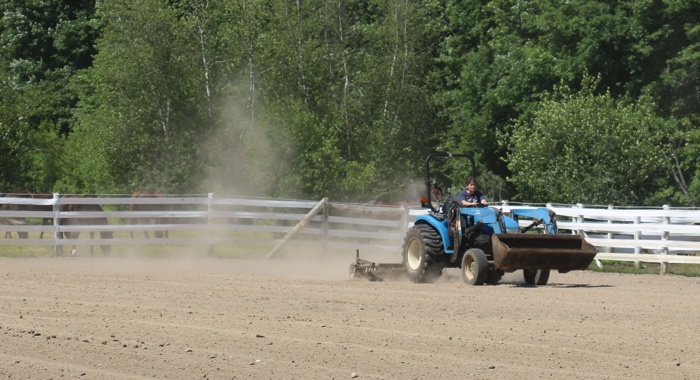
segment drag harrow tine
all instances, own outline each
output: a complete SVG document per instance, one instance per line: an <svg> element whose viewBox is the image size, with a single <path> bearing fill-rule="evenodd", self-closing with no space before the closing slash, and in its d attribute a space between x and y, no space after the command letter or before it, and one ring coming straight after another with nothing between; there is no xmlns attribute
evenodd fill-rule
<svg viewBox="0 0 700 380"><path fill-rule="evenodd" d="M373 282L382 282L386 277L395 278L400 278L405 274L403 264L379 264L359 258L359 248L356 253L356 258L355 263L351 264L350 269L350 274L351 278L365 278Z"/></svg>

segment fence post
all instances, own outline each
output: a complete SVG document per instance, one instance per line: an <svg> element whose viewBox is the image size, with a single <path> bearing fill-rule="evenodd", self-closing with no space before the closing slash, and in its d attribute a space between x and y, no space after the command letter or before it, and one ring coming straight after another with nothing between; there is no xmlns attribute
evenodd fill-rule
<svg viewBox="0 0 700 380"><path fill-rule="evenodd" d="M269 259L273 257L285 243L289 240L310 221L311 218L316 215L321 208L324 207L327 202L328 197L325 197L315 206L298 222L296 226L292 228L278 244L267 254L266 258Z"/></svg>
<svg viewBox="0 0 700 380"><path fill-rule="evenodd" d="M212 230L212 204L214 193L208 193L207 214L208 236L208 255L213 257L214 253L214 248Z"/></svg>
<svg viewBox="0 0 700 380"><path fill-rule="evenodd" d="M611 232L610 231L607 235L608 241L609 239L609 244L611 243L610 241L613 240L614 236L615 235ZM613 248L610 244L606 249L607 253L611 253L613 252ZM613 210L613 205L608 205L608 210ZM610 217L608 220L608 224L612 224L612 220Z"/></svg>
<svg viewBox="0 0 700 380"><path fill-rule="evenodd" d="M60 197L60 193L53 193L53 210L54 216L53 220L54 232L54 242L53 255L55 258L58 254L60 245L59 242L60 236L59 227L60 223L59 218L59 211L60 209L58 201Z"/></svg>
<svg viewBox="0 0 700 380"><path fill-rule="evenodd" d="M660 263L660 274L666 274L668 271L668 262L662 261ZM664 230L662 230L661 239L664 242L668 240L669 236L668 228ZM662 225L666 226L666 225L670 224L670 217L666 213L662 220ZM668 244L663 244L661 251L661 255L666 255L669 253ZM664 205L663 208L664 211L670 211L670 205Z"/></svg>
<svg viewBox="0 0 700 380"><path fill-rule="evenodd" d="M581 208L582 210L583 206L581 203L577 203L575 207L577 208L576 218L576 222L580 225L582 224L584 219L582 215ZM577 229L577 234L581 236L584 236L584 231L579 227L578 231Z"/></svg>
<svg viewBox="0 0 700 380"><path fill-rule="evenodd" d="M328 254L328 234L329 224L330 202L326 201L323 208L322 232L322 246L323 254L327 256Z"/></svg>
<svg viewBox="0 0 700 380"><path fill-rule="evenodd" d="M634 219L635 230L634 235L634 240L636 241L641 240L641 233L639 225L641 220L642 219L638 216L637 215ZM634 254L638 256L641 252L641 248L639 245L635 245L634 250ZM636 260L634 263L635 268L637 269L641 269L641 261Z"/></svg>

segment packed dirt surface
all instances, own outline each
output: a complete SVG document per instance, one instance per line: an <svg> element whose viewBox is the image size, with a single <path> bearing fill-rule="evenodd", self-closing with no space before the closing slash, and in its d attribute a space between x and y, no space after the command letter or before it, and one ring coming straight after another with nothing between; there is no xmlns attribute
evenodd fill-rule
<svg viewBox="0 0 700 380"><path fill-rule="evenodd" d="M552 273L548 286L525 287L519 272L506 276L497 286L468 286L463 283L458 272L449 271L435 284L415 284L406 280L377 282L348 278L347 271L352 258L305 262L294 260L85 258L67 257L62 258L0 259L0 379L471 379L700 379L700 279L675 276L602 274L588 271L564 274Z"/></svg>

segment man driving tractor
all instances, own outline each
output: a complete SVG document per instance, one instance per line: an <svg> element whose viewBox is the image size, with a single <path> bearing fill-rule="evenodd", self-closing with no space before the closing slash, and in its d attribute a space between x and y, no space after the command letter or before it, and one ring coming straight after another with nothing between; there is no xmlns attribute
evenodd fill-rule
<svg viewBox="0 0 700 380"><path fill-rule="evenodd" d="M466 207L475 207L480 205L487 206L488 202L484 194L477 190L478 183L474 177L469 177L466 182L466 186L465 190L461 191L458 198L458 202L461 206Z"/></svg>

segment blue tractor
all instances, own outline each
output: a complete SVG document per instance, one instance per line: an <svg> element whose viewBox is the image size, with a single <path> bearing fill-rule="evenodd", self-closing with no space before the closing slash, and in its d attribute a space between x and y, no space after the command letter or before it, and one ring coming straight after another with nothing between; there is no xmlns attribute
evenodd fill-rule
<svg viewBox="0 0 700 380"><path fill-rule="evenodd" d="M445 268L460 268L464 282L472 285L497 284L505 273L523 269L525 283L532 285L543 285L547 283L551 269L564 273L573 270L586 270L598 251L578 235L558 234L555 213L547 208L527 208L511 210L508 216L496 207L461 207L454 196L448 195L446 201L435 204L429 197L421 198L421 206L427 209L425 215L418 215L403 239L402 264L375 264L358 258L350 273L380 281L382 272L401 271L411 280L418 283L435 281L440 276ZM426 161L426 178L427 194L431 194L431 161L437 159L464 158L468 160L474 178L476 172L474 158L467 154L454 154L437 152L430 155Z"/></svg>

